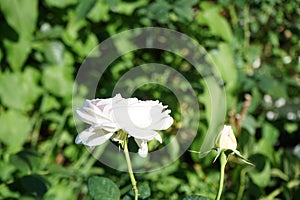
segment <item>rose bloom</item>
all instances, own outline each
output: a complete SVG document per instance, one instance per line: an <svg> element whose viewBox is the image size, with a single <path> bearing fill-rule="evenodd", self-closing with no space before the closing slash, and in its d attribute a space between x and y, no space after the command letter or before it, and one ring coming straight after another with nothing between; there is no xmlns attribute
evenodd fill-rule
<svg viewBox="0 0 300 200"><path fill-rule="evenodd" d="M215 149L216 149L218 153L213 162L217 161L216 160L223 151L230 150L237 156L242 159L242 161L246 163L246 164L253 165L253 164L244 157L237 149L237 141L231 126L229 125L224 125L223 129L220 132L218 136L217 141L215 145Z"/></svg>
<svg viewBox="0 0 300 200"><path fill-rule="evenodd" d="M235 137L234 133L231 126L227 125L224 125L224 126L220 133L219 134L216 145L216 148L219 148L221 150L226 150L228 149L232 150L236 150L237 146L237 141Z"/></svg>
<svg viewBox="0 0 300 200"><path fill-rule="evenodd" d="M146 157L148 153L148 147L147 142L154 139L158 140L161 144L162 139L157 131L168 129L173 123L173 118L168 114L172 111L165 109L168 107L163 105L158 101L153 101L151 100L143 101L136 98L123 98L119 93L115 97L106 99L100 99L86 100L83 107L77 109L76 112L79 119L90 125L90 127L81 132L76 138L75 142L78 144L81 143L88 146L96 146L102 144L111 138L115 141L122 143L124 139L116 132L121 131L125 131L128 135L128 137L133 137L138 145L139 147L138 153L142 157Z"/></svg>

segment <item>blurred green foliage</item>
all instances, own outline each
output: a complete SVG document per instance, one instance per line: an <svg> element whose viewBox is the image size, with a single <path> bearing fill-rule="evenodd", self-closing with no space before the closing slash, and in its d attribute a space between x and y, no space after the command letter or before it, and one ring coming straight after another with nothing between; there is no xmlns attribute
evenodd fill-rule
<svg viewBox="0 0 300 200"><path fill-rule="evenodd" d="M227 122L235 126L240 150L256 167L245 166L233 157L226 170L226 187L223 199L295 199L300 196L300 138L299 134L300 108L300 1L256 0L248 2L244 1L222 0L213 1L155 0L127 1L115 0L0 0L0 149L0 199L93 199L102 193L93 188L98 184L107 186L106 195L115 195L125 199L133 198L128 174L113 170L98 162L83 146L73 144L77 133L74 123L72 113L72 90L76 73L86 56L102 41L117 33L134 28L154 26L167 28L179 31L193 38L206 48L224 80L227 98L228 117ZM159 171L137 175L138 185L142 192L141 199L206 199L200 195L213 199L218 189L218 163L212 164L213 152L201 160L197 154L186 152L180 159ZM177 56L169 53L147 50L130 53L117 59L103 74L97 96L105 98L111 95L114 85L121 76L132 67L146 63L161 63L173 67L188 79L198 96L201 110L200 123L197 136L190 148L198 151L209 124L208 111L210 98L202 78L189 63ZM178 127L181 114L172 94L159 86L149 87L145 86L136 91L135 95L144 99L158 99L171 108L176 123L162 136L167 140ZM244 94L251 94L251 103L246 112L245 99ZM87 88L79 88L82 95L87 93ZM83 99L73 99L79 102Z"/></svg>

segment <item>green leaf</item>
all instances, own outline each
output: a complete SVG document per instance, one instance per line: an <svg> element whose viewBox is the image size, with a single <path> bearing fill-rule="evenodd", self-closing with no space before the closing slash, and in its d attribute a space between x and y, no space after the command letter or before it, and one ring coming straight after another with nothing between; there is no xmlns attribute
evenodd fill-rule
<svg viewBox="0 0 300 200"><path fill-rule="evenodd" d="M199 14L198 19L199 23L204 24L208 26L212 34L213 34L220 37L224 40L229 42L234 38L230 27L228 23L225 18L220 15L220 8L214 5L213 6L207 5L210 3L205 2L201 4L202 9L204 7L205 7L203 11Z"/></svg>
<svg viewBox="0 0 300 200"><path fill-rule="evenodd" d="M64 50L65 48L63 44L59 41L51 41L46 44L43 49L43 52L47 61L51 64L58 65L62 65L64 61Z"/></svg>
<svg viewBox="0 0 300 200"><path fill-rule="evenodd" d="M138 189L139 195L139 199L146 199L150 197L151 195L151 190L148 184L146 183L141 183L143 184L138 184ZM134 192L133 190L129 190L131 191L125 196L124 196L123 200L129 199L133 199L134 197Z"/></svg>
<svg viewBox="0 0 300 200"><path fill-rule="evenodd" d="M272 167L271 172L272 177L275 177L280 178L285 181L289 181L289 176L279 169L277 168L273 168Z"/></svg>
<svg viewBox="0 0 300 200"><path fill-rule="evenodd" d="M65 31L63 26L59 25L54 25L52 26L48 23L46 22L41 25L39 32L37 32L36 39L38 39L38 42L40 42L44 39L54 39L61 38L62 35L64 31Z"/></svg>
<svg viewBox="0 0 300 200"><path fill-rule="evenodd" d="M262 99L262 95L259 91L257 87L253 87L255 88L252 88L251 93L252 98L251 99L251 104L248 110L249 113L251 113L256 110L259 106L261 106Z"/></svg>
<svg viewBox="0 0 300 200"><path fill-rule="evenodd" d="M275 153L273 145L266 139L265 138L261 138L255 145L254 151L255 153L259 153L264 155L270 159L268 160L274 161L274 155Z"/></svg>
<svg viewBox="0 0 300 200"><path fill-rule="evenodd" d="M76 20L79 21L85 18L86 16L93 7L95 5L96 1L97 0L80 0L80 2L76 8Z"/></svg>
<svg viewBox="0 0 300 200"><path fill-rule="evenodd" d="M151 19L157 20L158 22L163 23L167 23L169 20L169 12L171 8L171 5L167 2L163 0L159 0L155 2L150 4L148 7L147 12L147 16Z"/></svg>
<svg viewBox="0 0 300 200"><path fill-rule="evenodd" d="M13 174L16 170L16 166L10 163L7 163L3 161L1 161L0 164L0 177L1 181L9 181L7 180L12 179L13 175ZM1 197L1 193L0 191L0 195Z"/></svg>
<svg viewBox="0 0 300 200"><path fill-rule="evenodd" d="M4 143L6 145L11 148L16 148L20 147L25 143L28 138L31 128L31 123L29 118L25 115L15 110L9 109L11 110L1 113L0 118L0 142Z"/></svg>
<svg viewBox="0 0 300 200"><path fill-rule="evenodd" d="M38 15L38 0L1 0L1 10L9 26L13 28L18 34L18 39L13 41L6 38L4 40L4 44L7 56L7 61L10 65L10 66L14 71L18 71L22 67L28 56L31 50L31 43L32 35L35 29Z"/></svg>
<svg viewBox="0 0 300 200"><path fill-rule="evenodd" d="M77 146L74 145L70 145L66 147L64 151L64 155L70 160L74 162L76 162L78 157L80 157L79 154L80 156L79 149L78 150ZM74 139L72 136L72 143L74 143Z"/></svg>
<svg viewBox="0 0 300 200"><path fill-rule="evenodd" d="M25 150L21 151L16 154L11 155L10 160L10 162L15 165L17 169L25 175L33 172L37 170L40 165L40 158L37 153L37 152L30 150Z"/></svg>
<svg viewBox="0 0 300 200"><path fill-rule="evenodd" d="M85 26L87 21L82 20L80 21L71 20L68 24L66 30L63 35L63 39L64 43L71 47L73 51L75 51L78 55L83 57L79 59L84 59L93 50L92 54L93 53L97 54L98 50L93 49L99 44L98 41L97 36L93 33L89 33L83 41L83 37L79 38L79 33L81 29Z"/></svg>
<svg viewBox="0 0 300 200"><path fill-rule="evenodd" d="M60 1L54 0L45 0L46 4L50 7L64 8L68 6L76 4L79 1L77 0L58 0Z"/></svg>
<svg viewBox="0 0 300 200"><path fill-rule="evenodd" d="M68 200L73 200L78 198L77 193L73 191L75 190L67 183L65 182L60 182L53 185L52 185L44 196L43 199L46 200L57 200L61 199ZM71 177L71 174L70 175Z"/></svg>
<svg viewBox="0 0 300 200"><path fill-rule="evenodd" d="M197 2L197 0L192 0L188 1L184 0L178 0L174 2L173 8L174 12L178 15L179 19L179 20L184 22L187 21L191 21L193 18L194 13L193 4L194 6Z"/></svg>
<svg viewBox="0 0 300 200"><path fill-rule="evenodd" d="M17 42L5 39L4 40L4 46L6 51L7 57L6 56L7 61L10 65L10 66L14 71L18 71L20 70L27 59L31 51L31 44L30 40L22 38L20 38Z"/></svg>
<svg viewBox="0 0 300 200"><path fill-rule="evenodd" d="M88 179L88 185L89 193L94 200L119 200L120 196L120 191L118 187L114 182L107 178L103 177L95 176L93 176Z"/></svg>
<svg viewBox="0 0 300 200"><path fill-rule="evenodd" d="M104 3L109 5L110 7L114 7L118 6L118 5L120 2L120 0L104 0Z"/></svg>
<svg viewBox="0 0 300 200"><path fill-rule="evenodd" d="M127 1L120 1L117 7L113 9L117 10L115 11L118 13L131 16L135 10L140 7L144 6L148 4L148 1L146 0L140 0L138 1L131 1L133 2Z"/></svg>
<svg viewBox="0 0 300 200"><path fill-rule="evenodd" d="M103 0L98 0L95 5L88 14L87 17L94 22L107 21L108 21L110 17L109 14L109 10L110 10L109 6L104 3L103 4Z"/></svg>
<svg viewBox="0 0 300 200"><path fill-rule="evenodd" d="M249 48L249 50L247 52L247 56L246 58L249 63L251 63L255 62L256 59L259 58L262 53L262 46L257 44L255 45L256 44L252 44Z"/></svg>
<svg viewBox="0 0 300 200"><path fill-rule="evenodd" d="M266 159L266 157L260 154L255 154L250 157L250 160L254 163L255 167L251 167L249 170L249 175L251 179L254 183L260 187L265 187L269 184L271 176L271 166L270 162Z"/></svg>
<svg viewBox="0 0 300 200"><path fill-rule="evenodd" d="M256 129L258 127L258 123L255 118L251 115L246 115L243 120L242 127L246 130L247 130L249 134L254 135L255 135Z"/></svg>
<svg viewBox="0 0 300 200"><path fill-rule="evenodd" d="M38 71L28 66L23 73L24 74L18 73L11 73L7 71L3 74L0 74L0 96L3 104L8 107L24 111L28 111L32 109L34 105L33 104L42 93L42 89L38 85L39 77L40 75Z"/></svg>
<svg viewBox="0 0 300 200"><path fill-rule="evenodd" d="M237 69L234 61L234 57L233 48L230 44L222 42L223 43L219 43L218 48L215 53L212 53L213 57L213 59L216 63L216 66L220 73L226 85L226 89L231 92L237 87Z"/></svg>
<svg viewBox="0 0 300 200"><path fill-rule="evenodd" d="M254 148L254 150L257 154L258 153L265 155L270 161L275 162L274 158L275 153L274 146L276 143L280 133L279 132L275 127L268 123L264 123L262 129L262 137L256 144Z"/></svg>
<svg viewBox="0 0 300 200"><path fill-rule="evenodd" d="M6 184L1 184L0 187L0 197L4 197L8 199L19 199L20 195L18 192L12 191L10 189Z"/></svg>
<svg viewBox="0 0 300 200"><path fill-rule="evenodd" d="M43 71L42 82L45 88L50 92L55 95L59 97L62 97L69 98L72 94L73 81L72 76L72 69L65 66L63 67L54 66L52 67L48 67Z"/></svg>
<svg viewBox="0 0 300 200"><path fill-rule="evenodd" d="M49 95L45 95L42 100L42 104L41 105L40 110L42 113L46 113L46 112L54 110L60 108L60 105L58 101L54 97Z"/></svg>
<svg viewBox="0 0 300 200"><path fill-rule="evenodd" d="M264 123L262 129L262 135L265 140L268 141L269 144L274 145L275 145L276 142L280 134L279 130L274 127L274 126L269 123Z"/></svg>
<svg viewBox="0 0 300 200"><path fill-rule="evenodd" d="M134 197L129 196L131 195L126 194L122 199L123 200L133 200Z"/></svg>
<svg viewBox="0 0 300 200"><path fill-rule="evenodd" d="M139 198L144 199L150 197L151 193L151 190L148 184L145 183L138 185L139 197Z"/></svg>
<svg viewBox="0 0 300 200"><path fill-rule="evenodd" d="M205 88L204 92L200 98L201 102L205 105L206 112L205 112L207 120L208 118L210 123L209 128L206 134L203 142L200 148L200 156L202 157L206 155L214 146L221 129L224 125L224 117L225 117L224 113L226 113L226 106L224 102L225 101L226 103L226 97L224 89L220 86L218 82L215 78L210 76L205 78L205 82L203 84L207 84L207 88Z"/></svg>
<svg viewBox="0 0 300 200"><path fill-rule="evenodd" d="M26 195L35 197L35 199L41 199L47 191L48 187L48 184L46 180L42 176L35 174L31 175L28 175L23 177L19 179L14 183L12 184L16 187L17 187L21 188L23 194Z"/></svg>
<svg viewBox="0 0 300 200"><path fill-rule="evenodd" d="M89 56L98 55L98 49L94 49L98 44L98 40L95 34L89 34L87 37L85 42L84 43L80 41L76 41L76 43L74 44L72 44L73 51L74 51L79 55L83 57Z"/></svg>
<svg viewBox="0 0 300 200"><path fill-rule="evenodd" d="M198 195L190 195L192 196L188 196L184 198L182 199L184 200L209 200L209 198L204 196Z"/></svg>
<svg viewBox="0 0 300 200"><path fill-rule="evenodd" d="M232 108L236 103L237 99L235 94L234 93L238 85L237 78L238 77L237 68L235 64L234 59L233 49L231 45L227 43L223 42L218 45L218 49L210 51L210 55L214 64L218 70L226 86L225 88L227 93L226 92L227 103L228 108Z"/></svg>
<svg viewBox="0 0 300 200"><path fill-rule="evenodd" d="M176 190L176 189L181 183L180 179L177 178L172 176L167 176L162 179L158 180L156 184L157 189L158 189L167 193L171 193Z"/></svg>
<svg viewBox="0 0 300 200"><path fill-rule="evenodd" d="M288 97L287 92L287 90L286 85L282 84L283 83L279 81L274 78L271 77L266 75L261 75L263 76L259 77L258 84L258 88L259 86L260 90L267 94L269 94L273 97L278 98L282 97L286 98Z"/></svg>
<svg viewBox="0 0 300 200"><path fill-rule="evenodd" d="M38 0L1 0L1 9L4 16L9 25L19 34L19 37L30 39L36 27L36 25L38 14Z"/></svg>
<svg viewBox="0 0 300 200"><path fill-rule="evenodd" d="M298 124L294 123L285 123L284 125L284 129L290 134L291 134L296 131L298 130Z"/></svg>

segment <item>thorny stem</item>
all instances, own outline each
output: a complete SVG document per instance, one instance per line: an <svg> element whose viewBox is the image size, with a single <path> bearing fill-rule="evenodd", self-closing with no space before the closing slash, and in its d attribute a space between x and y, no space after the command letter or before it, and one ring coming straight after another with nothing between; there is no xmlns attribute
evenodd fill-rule
<svg viewBox="0 0 300 200"><path fill-rule="evenodd" d="M243 120L246 116L248 110L251 104L251 96L250 94L246 94L245 97L245 101L243 102L243 106L241 112L240 111L240 116L237 120L237 129L238 135L240 134Z"/></svg>
<svg viewBox="0 0 300 200"><path fill-rule="evenodd" d="M220 157L220 162L221 166L220 171L219 189L216 197L216 200L220 200L223 189L224 180L225 168L227 162L227 158L225 153L226 152L222 151Z"/></svg>
<svg viewBox="0 0 300 200"><path fill-rule="evenodd" d="M242 127L242 125L243 121L247 114L249 108L251 104L251 96L250 94L246 94L245 97L245 101L243 102L243 106L241 111L239 112L241 113L236 113L236 110L234 109L231 110L229 114L230 118L230 123L231 125L236 127L237 131L237 137L239 137Z"/></svg>
<svg viewBox="0 0 300 200"><path fill-rule="evenodd" d="M138 193L137 182L136 182L132 168L131 162L130 158L127 144L128 142L127 138L124 142L124 152L128 168L128 171L131 181L134 192L135 200L138 200Z"/></svg>

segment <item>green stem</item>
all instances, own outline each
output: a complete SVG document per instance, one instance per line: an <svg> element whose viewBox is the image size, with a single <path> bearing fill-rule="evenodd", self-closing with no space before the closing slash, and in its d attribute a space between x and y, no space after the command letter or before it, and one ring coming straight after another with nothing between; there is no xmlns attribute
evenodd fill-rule
<svg viewBox="0 0 300 200"><path fill-rule="evenodd" d="M220 200L223 189L224 180L225 168L227 162L227 158L224 151L222 151L220 157L220 162L221 166L220 171L219 189L216 197L216 200Z"/></svg>
<svg viewBox="0 0 300 200"><path fill-rule="evenodd" d="M272 193L265 197L259 199L262 200L270 200L275 199L277 195L278 195L282 192L283 192L285 188L283 187L281 187L277 189L272 192ZM291 189L295 187L299 187L300 185L300 181L298 180L291 180L287 185L286 187L289 189Z"/></svg>
<svg viewBox="0 0 300 200"><path fill-rule="evenodd" d="M228 9L229 7L229 12L231 17L231 21L232 25L236 28L238 27L238 19L234 5L229 5Z"/></svg>
<svg viewBox="0 0 300 200"><path fill-rule="evenodd" d="M52 139L51 143L47 149L47 153L46 151L42 162L42 168L45 168L47 165L54 150L57 145L63 131L63 129L65 125L67 118L70 113L70 111L69 109L65 109L60 119L60 121Z"/></svg>
<svg viewBox="0 0 300 200"><path fill-rule="evenodd" d="M36 123L35 123L31 138L31 146L36 147L38 143L40 131L41 126L43 119L38 113L35 113L33 117L33 119L36 119Z"/></svg>
<svg viewBox="0 0 300 200"><path fill-rule="evenodd" d="M124 152L128 168L128 171L131 181L134 192L135 198L133 199L138 200L138 193L137 182L136 182L132 168L131 162L130 158L127 144L128 142L128 140L125 140L124 143Z"/></svg>
<svg viewBox="0 0 300 200"><path fill-rule="evenodd" d="M250 20L249 7L245 7L244 10L245 17L244 24L244 48L248 50L249 49L249 45L251 33L250 28Z"/></svg>
<svg viewBox="0 0 300 200"><path fill-rule="evenodd" d="M247 169L243 169L240 174L240 185L237 197L237 200L241 200L242 199L245 188L246 180L245 181L246 177Z"/></svg>

